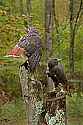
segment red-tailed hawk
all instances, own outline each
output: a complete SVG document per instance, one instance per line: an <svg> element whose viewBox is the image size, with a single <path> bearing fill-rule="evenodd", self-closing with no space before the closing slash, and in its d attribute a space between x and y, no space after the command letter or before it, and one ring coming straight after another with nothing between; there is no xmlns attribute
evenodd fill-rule
<svg viewBox="0 0 83 125"><path fill-rule="evenodd" d="M36 66L39 64L41 55L41 41L40 36L38 32L35 28L31 27L26 30L28 34L27 35L22 37L22 39L21 37L19 41L16 45L15 48L10 51L9 55L12 55L14 58L16 56L17 57L23 54L24 52L24 54L27 58L27 59L23 65L22 63L22 67L24 65L27 70L29 67L30 72L31 71L35 70Z"/></svg>

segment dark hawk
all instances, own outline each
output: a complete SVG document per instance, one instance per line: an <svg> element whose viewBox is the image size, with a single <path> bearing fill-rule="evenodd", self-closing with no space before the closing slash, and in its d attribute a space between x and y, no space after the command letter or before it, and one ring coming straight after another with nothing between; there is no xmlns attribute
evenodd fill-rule
<svg viewBox="0 0 83 125"><path fill-rule="evenodd" d="M58 59L51 59L48 63L48 68L49 68L47 72L48 77L52 77L51 78L53 81L55 85L55 89L60 83L65 87L66 90L67 88L67 83L68 83L66 78L66 74L65 76L63 65L58 62Z"/></svg>

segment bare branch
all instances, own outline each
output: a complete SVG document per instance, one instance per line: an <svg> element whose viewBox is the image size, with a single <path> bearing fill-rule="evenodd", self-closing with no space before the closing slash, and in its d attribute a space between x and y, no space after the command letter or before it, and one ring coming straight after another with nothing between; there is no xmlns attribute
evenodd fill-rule
<svg viewBox="0 0 83 125"><path fill-rule="evenodd" d="M53 3L52 5L53 15L55 23L57 33L59 33L58 29L59 23L58 25L58 21L56 17L55 8L55 0L53 0L52 4Z"/></svg>
<svg viewBox="0 0 83 125"><path fill-rule="evenodd" d="M78 12L77 11L77 16L75 22L73 32L75 36L75 31L79 17L81 12L83 2L82 4L82 0L80 2L80 6Z"/></svg>
<svg viewBox="0 0 83 125"><path fill-rule="evenodd" d="M62 96L50 99L47 99L47 101L50 101L48 102L52 101L56 101L62 99L66 98L65 97L65 95L62 95Z"/></svg>

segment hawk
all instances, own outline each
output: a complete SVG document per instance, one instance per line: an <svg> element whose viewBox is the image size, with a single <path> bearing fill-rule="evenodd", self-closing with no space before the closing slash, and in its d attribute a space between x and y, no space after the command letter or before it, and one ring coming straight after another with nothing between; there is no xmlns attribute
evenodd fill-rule
<svg viewBox="0 0 83 125"><path fill-rule="evenodd" d="M63 65L59 63L59 60L55 58L56 59L52 59L48 62L48 66L49 70L47 72L48 77L52 77L51 78L53 81L55 85L55 89L60 83L67 89L67 83L66 74L65 76Z"/></svg>
<svg viewBox="0 0 83 125"><path fill-rule="evenodd" d="M18 56L22 54L23 52L24 54L27 58L25 62L20 66L25 66L26 70L29 70L30 72L35 70L35 69L38 65L40 61L41 53L41 39L39 34L37 30L33 27L28 27L30 28L26 29L27 35L22 37L22 39L21 37L18 43L17 43L15 47L9 54L9 55Z"/></svg>

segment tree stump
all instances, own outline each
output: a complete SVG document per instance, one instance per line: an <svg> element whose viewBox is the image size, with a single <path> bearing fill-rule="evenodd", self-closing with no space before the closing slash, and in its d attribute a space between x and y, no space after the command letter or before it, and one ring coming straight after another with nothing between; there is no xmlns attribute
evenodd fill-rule
<svg viewBox="0 0 83 125"><path fill-rule="evenodd" d="M66 97L65 93L60 91L61 90L54 90L56 91L52 91L47 93L47 97L45 99L45 104L46 112L47 112L45 117L46 119L47 124L50 125L59 125L57 124L62 125L67 125L66 110Z"/></svg>
<svg viewBox="0 0 83 125"><path fill-rule="evenodd" d="M42 95L43 97L42 93L43 94L42 90L42 86L40 81L35 80L33 75L27 72L27 70L23 67L25 66L21 67L20 68L20 73L19 71L20 80L22 91L23 100L24 100L26 106L27 120L27 125L38 125L38 123L39 117L42 111L43 104L42 100L43 99ZM41 100L39 96L40 94L41 96L42 99Z"/></svg>
<svg viewBox="0 0 83 125"><path fill-rule="evenodd" d="M59 125L57 124L62 125L67 125L66 110L66 97L65 92L62 92L60 88L57 87L55 90L53 89L50 90L48 86L46 89L48 91L44 91L43 93L43 87L40 81L38 81L35 79L34 79L33 75L28 73L27 70L26 71L24 67L22 67L21 66L19 75L20 77L20 81L22 89L22 93L24 101L26 105L27 119L27 125Z"/></svg>
<svg viewBox="0 0 83 125"><path fill-rule="evenodd" d="M29 77L30 73L29 75L27 71L24 67L20 67L20 73L19 71L20 80L22 91L23 100L24 100L26 106L27 120L27 125L32 125L32 118L34 106L35 99L33 95L33 88L30 80L29 79L30 75Z"/></svg>

